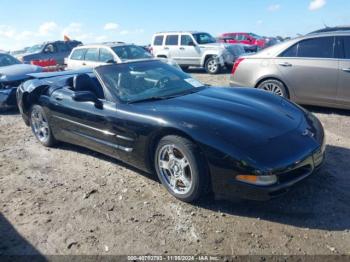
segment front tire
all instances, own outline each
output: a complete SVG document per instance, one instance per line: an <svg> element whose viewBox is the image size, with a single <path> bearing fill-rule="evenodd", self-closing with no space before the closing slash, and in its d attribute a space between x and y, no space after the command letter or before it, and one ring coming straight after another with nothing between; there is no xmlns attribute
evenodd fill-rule
<svg viewBox="0 0 350 262"><path fill-rule="evenodd" d="M163 138L159 142L156 150L154 159L155 169L161 182L170 193L171 194L178 199L185 202L193 202L199 199L205 192L208 186L208 173L206 168L206 164L198 148L194 143L187 139L179 136L170 135Z"/></svg>
<svg viewBox="0 0 350 262"><path fill-rule="evenodd" d="M55 145L56 144L56 140L53 135L49 124L48 119L43 108L39 105L33 105L30 111L30 125L35 136L39 142L43 145L47 147L51 147Z"/></svg>
<svg viewBox="0 0 350 262"><path fill-rule="evenodd" d="M288 99L289 97L287 89L284 84L280 81L275 79L268 79L270 80L263 81L263 82L259 84L257 88L262 90L270 92L274 94Z"/></svg>
<svg viewBox="0 0 350 262"><path fill-rule="evenodd" d="M221 66L218 62L216 57L215 56L211 56L213 57L210 57L206 60L205 65L206 72L210 74L218 74L221 70Z"/></svg>

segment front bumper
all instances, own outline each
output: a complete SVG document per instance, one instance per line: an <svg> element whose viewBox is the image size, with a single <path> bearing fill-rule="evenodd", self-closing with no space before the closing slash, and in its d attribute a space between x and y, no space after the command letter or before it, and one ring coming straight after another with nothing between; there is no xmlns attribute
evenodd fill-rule
<svg viewBox="0 0 350 262"><path fill-rule="evenodd" d="M214 183L213 188L216 198L223 199L228 199L239 198L260 201L265 201L282 195L286 193L295 185L304 180L319 170L323 164L326 158L325 147L323 146L315 151L305 159L296 164L294 164L277 174L278 180L276 184L269 186L259 186L237 181L231 174L230 179L226 176L225 180L220 183Z"/></svg>
<svg viewBox="0 0 350 262"><path fill-rule="evenodd" d="M0 110L5 110L15 108L17 107L16 98L16 89L18 88L12 87L14 88L10 88L0 89Z"/></svg>

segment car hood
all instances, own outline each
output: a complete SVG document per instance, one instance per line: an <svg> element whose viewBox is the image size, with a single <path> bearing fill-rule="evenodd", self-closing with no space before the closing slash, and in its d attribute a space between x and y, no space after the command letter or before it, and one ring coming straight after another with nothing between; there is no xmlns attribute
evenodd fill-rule
<svg viewBox="0 0 350 262"><path fill-rule="evenodd" d="M33 65L23 64L16 64L18 65L13 65L9 66L1 67L0 68L1 81L6 82L12 81L16 81L28 78L28 74L42 72L44 68Z"/></svg>
<svg viewBox="0 0 350 262"><path fill-rule="evenodd" d="M263 91L247 88L207 88L199 92L171 99L156 102L152 110L161 114L164 114L165 118L169 115L171 120L186 124L193 129L204 130L221 139L226 143L230 143L240 148L254 147L266 144L270 141L298 128L304 118L304 113L297 107L288 101L282 98Z"/></svg>

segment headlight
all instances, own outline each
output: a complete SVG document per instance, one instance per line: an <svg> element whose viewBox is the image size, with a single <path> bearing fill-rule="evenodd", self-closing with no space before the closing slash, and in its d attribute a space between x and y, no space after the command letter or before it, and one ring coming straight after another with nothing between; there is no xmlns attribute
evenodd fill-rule
<svg viewBox="0 0 350 262"><path fill-rule="evenodd" d="M236 180L250 184L261 186L266 186L274 184L277 182L277 177L274 175L263 176L249 175L238 175L237 177L236 175Z"/></svg>
<svg viewBox="0 0 350 262"><path fill-rule="evenodd" d="M2 74L0 74L0 80L5 80L6 79L6 75Z"/></svg>

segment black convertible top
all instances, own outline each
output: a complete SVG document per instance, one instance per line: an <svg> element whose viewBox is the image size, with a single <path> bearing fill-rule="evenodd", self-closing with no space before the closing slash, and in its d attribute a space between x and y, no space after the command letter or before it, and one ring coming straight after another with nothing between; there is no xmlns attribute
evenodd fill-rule
<svg viewBox="0 0 350 262"><path fill-rule="evenodd" d="M53 72L34 73L27 75L29 76L36 79L52 78L61 76L65 76L83 74L89 74L93 73L93 70L90 68L85 68L77 70L72 70Z"/></svg>

